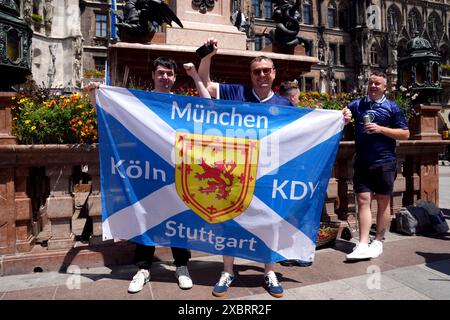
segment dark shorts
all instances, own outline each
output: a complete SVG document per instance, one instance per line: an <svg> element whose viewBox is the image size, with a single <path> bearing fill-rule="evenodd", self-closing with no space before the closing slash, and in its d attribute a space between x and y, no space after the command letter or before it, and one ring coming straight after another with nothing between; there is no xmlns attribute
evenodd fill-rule
<svg viewBox="0 0 450 320"><path fill-rule="evenodd" d="M391 195L393 192L393 188L397 173L397 165L396 161L395 161L377 166L373 168L366 166L361 165L354 163L354 174L353 178L354 190L355 193L369 192L373 192L377 194L384 195Z"/></svg>

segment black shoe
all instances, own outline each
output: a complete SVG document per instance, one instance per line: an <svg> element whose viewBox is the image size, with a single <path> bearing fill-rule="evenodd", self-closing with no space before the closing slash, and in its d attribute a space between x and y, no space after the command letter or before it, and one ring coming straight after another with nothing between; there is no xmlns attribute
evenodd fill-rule
<svg viewBox="0 0 450 320"><path fill-rule="evenodd" d="M312 262L308 262L296 259L289 259L291 260L286 260L278 262L283 266L295 266L304 267L308 267L312 265Z"/></svg>

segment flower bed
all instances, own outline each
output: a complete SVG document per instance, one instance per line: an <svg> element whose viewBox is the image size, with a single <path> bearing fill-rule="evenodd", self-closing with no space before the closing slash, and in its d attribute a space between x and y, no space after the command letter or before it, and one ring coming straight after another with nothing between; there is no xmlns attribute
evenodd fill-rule
<svg viewBox="0 0 450 320"><path fill-rule="evenodd" d="M12 107L13 133L17 138L20 144L85 143L92 143L97 142L97 119L95 109L89 102L88 95L85 96L78 93L73 93L70 95L61 95L53 94L47 89L43 89L39 88L29 92L22 92L16 97L12 97L17 103Z"/></svg>
<svg viewBox="0 0 450 320"><path fill-rule="evenodd" d="M322 247L326 245L332 244L336 239L339 231L340 223L341 222L321 222L318 233L318 239L317 237L316 247Z"/></svg>

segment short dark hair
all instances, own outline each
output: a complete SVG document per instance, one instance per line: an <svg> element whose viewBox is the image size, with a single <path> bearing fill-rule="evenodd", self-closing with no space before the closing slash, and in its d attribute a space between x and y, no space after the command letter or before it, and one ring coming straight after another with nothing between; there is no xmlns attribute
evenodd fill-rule
<svg viewBox="0 0 450 320"><path fill-rule="evenodd" d="M369 77L372 76L382 77L386 79L387 79L387 77L385 73L381 71L375 71L377 70L371 72Z"/></svg>
<svg viewBox="0 0 450 320"><path fill-rule="evenodd" d="M256 57L252 60L251 59L250 65L250 67L253 63L263 61L261 60L265 60L271 62L273 66L273 68L275 68L274 63L272 59L266 56L261 55Z"/></svg>
<svg viewBox="0 0 450 320"><path fill-rule="evenodd" d="M164 56L159 56L161 57L156 58L153 63L153 68L154 72L156 70L158 66L160 66L171 69L175 71L176 71L177 67L177 66L176 62L172 59Z"/></svg>
<svg viewBox="0 0 450 320"><path fill-rule="evenodd" d="M279 92L281 96L289 95L291 90L295 89L299 89L298 81L296 80L292 81L286 81L281 83L280 86L280 90Z"/></svg>

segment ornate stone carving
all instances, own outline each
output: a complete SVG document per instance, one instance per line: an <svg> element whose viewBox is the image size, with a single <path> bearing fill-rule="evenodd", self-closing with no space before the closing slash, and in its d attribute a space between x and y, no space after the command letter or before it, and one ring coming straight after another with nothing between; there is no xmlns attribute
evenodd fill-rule
<svg viewBox="0 0 450 320"><path fill-rule="evenodd" d="M276 28L269 33L269 36L274 43L278 45L292 48L302 43L306 46L310 45L306 40L298 36L299 30L299 22L301 21L300 4L300 0L278 0L275 5L275 8L273 14L273 18L277 23Z"/></svg>
<svg viewBox="0 0 450 320"><path fill-rule="evenodd" d="M200 12L202 13L206 13L208 9L210 10L214 8L215 4L215 0L192 0L192 4L194 7L198 7Z"/></svg>
<svg viewBox="0 0 450 320"><path fill-rule="evenodd" d="M8 12L16 16L20 16L20 5L19 0L0 0L0 9L3 9Z"/></svg>
<svg viewBox="0 0 450 320"><path fill-rule="evenodd" d="M81 75L82 59L82 55L83 51L82 42L83 40L81 36L79 36L75 38L73 45L74 51L73 49L74 54L73 71L74 69L73 78L73 82L76 86L81 87Z"/></svg>
<svg viewBox="0 0 450 320"><path fill-rule="evenodd" d="M120 36L126 35L135 36L144 36L152 34L156 32L156 27L166 23L171 26L173 21L181 27L183 27L182 23L171 9L161 0L126 0L123 11L123 17L117 16L120 22L117 24Z"/></svg>
<svg viewBox="0 0 450 320"><path fill-rule="evenodd" d="M53 18L53 14L54 8L53 3L52 5L53 0L45 0L45 4L43 8L44 18L44 23L46 28L49 29L50 29L52 24Z"/></svg>
<svg viewBox="0 0 450 320"><path fill-rule="evenodd" d="M32 18L33 6L32 0L24 0L23 3L23 18L28 25L31 25L32 22Z"/></svg>

